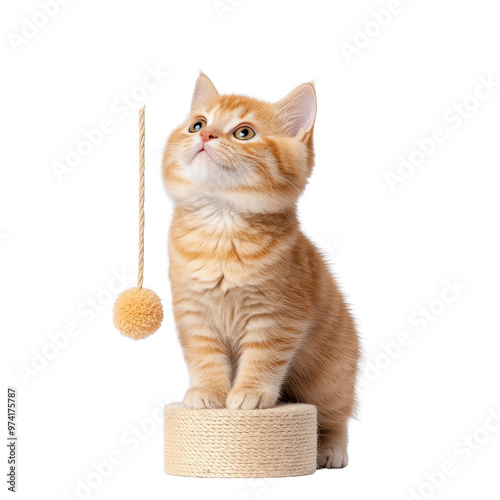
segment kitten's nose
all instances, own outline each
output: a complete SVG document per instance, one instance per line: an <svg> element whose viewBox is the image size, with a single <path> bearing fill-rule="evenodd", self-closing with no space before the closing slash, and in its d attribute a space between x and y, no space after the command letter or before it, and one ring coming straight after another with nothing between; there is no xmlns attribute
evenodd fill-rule
<svg viewBox="0 0 500 500"><path fill-rule="evenodd" d="M217 136L211 131L207 129L203 129L200 133L203 144L204 143L208 142L209 140L217 138Z"/></svg>

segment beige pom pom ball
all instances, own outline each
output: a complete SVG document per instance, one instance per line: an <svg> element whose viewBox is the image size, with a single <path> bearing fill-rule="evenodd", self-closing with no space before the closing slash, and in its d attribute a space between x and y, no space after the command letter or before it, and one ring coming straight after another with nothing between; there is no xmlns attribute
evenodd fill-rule
<svg viewBox="0 0 500 500"><path fill-rule="evenodd" d="M149 289L135 287L126 290L120 294L115 303L114 308L114 325L122 334L135 340L143 339L158 330L163 320L163 310L160 298L155 292Z"/></svg>

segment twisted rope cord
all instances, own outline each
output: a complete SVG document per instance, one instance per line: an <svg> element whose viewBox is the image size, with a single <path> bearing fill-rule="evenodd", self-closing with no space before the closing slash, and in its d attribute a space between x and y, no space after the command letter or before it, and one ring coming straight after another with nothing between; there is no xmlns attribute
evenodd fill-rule
<svg viewBox="0 0 500 500"><path fill-rule="evenodd" d="M144 206L145 196L145 105L139 110L139 245L138 268L138 288L142 289L143 284L144 264L144 238L145 216Z"/></svg>
<svg viewBox="0 0 500 500"><path fill-rule="evenodd" d="M286 477L312 474L316 471L317 448L317 412L315 406L304 404L286 404L263 410L189 409L180 404L170 404L165 407L165 472L174 475L198 477Z"/></svg>

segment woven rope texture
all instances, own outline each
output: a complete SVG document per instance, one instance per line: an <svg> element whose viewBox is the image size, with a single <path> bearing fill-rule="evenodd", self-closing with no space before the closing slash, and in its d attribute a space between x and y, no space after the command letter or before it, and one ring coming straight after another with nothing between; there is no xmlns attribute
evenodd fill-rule
<svg viewBox="0 0 500 500"><path fill-rule="evenodd" d="M197 477L286 477L312 474L316 471L317 449L317 412L315 406L304 404L288 404L261 410L189 409L178 403L165 406L165 472L174 475Z"/></svg>

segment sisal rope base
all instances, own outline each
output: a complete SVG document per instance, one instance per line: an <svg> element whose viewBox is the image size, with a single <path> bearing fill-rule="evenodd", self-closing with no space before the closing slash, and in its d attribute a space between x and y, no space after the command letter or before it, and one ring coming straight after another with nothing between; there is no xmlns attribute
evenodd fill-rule
<svg viewBox="0 0 500 500"><path fill-rule="evenodd" d="M238 478L261 477L286 477L313 474L317 469L317 412L315 406L304 404L285 404L272 408L255 410L189 409L178 403L165 406L165 473L174 475L196 477L234 477Z"/></svg>

